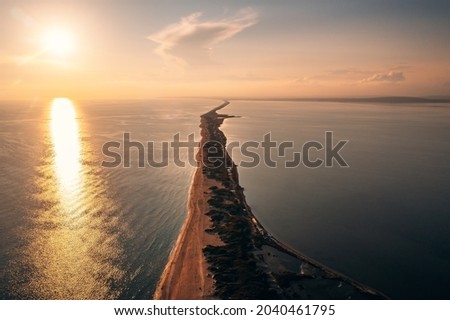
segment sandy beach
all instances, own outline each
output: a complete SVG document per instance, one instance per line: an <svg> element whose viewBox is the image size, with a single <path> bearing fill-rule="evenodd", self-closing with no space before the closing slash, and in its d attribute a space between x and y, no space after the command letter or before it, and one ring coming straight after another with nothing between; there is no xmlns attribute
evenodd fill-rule
<svg viewBox="0 0 450 320"><path fill-rule="evenodd" d="M205 230L211 227L211 223L209 217L204 214L208 209L207 198L205 194L212 183L203 177L201 168L197 168L194 174L189 194L188 211L187 217L174 247L172 251L167 265L164 271L157 289L154 295L154 299L205 299L213 297L214 290L213 283L213 279L208 275L207 264L202 249L207 245L221 245L222 243L219 237L205 232Z"/></svg>
<svg viewBox="0 0 450 320"><path fill-rule="evenodd" d="M337 272L290 248L276 239L267 232L252 213L239 182L237 167L226 150L226 136L219 128L225 119L235 117L216 113L230 103L226 100L224 103L201 116L201 138L200 147L196 157L198 165L193 177L188 199L188 214L153 297L155 299L385 299L385 295ZM209 157L222 157L225 161L220 166L211 161Z"/></svg>
<svg viewBox="0 0 450 320"><path fill-rule="evenodd" d="M175 245L171 252L169 260L163 273L153 299L204 299L213 298L214 292L214 284L211 275L208 275L207 264L203 252L203 248L208 245L221 245L223 244L219 237L204 231L211 228L211 222L209 217L205 213L209 211L209 207L208 203L210 187L219 185L219 182L209 179L202 173L203 167L200 150L196 156L198 166L193 176L189 194L187 213L187 218L181 230ZM205 125L203 118L200 126L202 133L201 145L206 142ZM226 106L228 101L212 110L214 112Z"/></svg>

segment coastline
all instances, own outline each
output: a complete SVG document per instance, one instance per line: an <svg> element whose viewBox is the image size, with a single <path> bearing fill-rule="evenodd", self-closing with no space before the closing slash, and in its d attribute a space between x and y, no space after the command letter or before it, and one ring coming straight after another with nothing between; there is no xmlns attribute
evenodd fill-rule
<svg viewBox="0 0 450 320"><path fill-rule="evenodd" d="M219 184L205 178L202 172L201 153L200 149L196 156L198 166L194 172L189 190L187 216L173 248L170 253L169 259L167 264L160 279L153 297L155 299L204 299L213 298L214 292L214 285L212 277L208 276L207 263L202 250L205 245L219 245L223 244L218 237L206 233L205 230L211 228L211 223L207 215L204 214L208 209L207 197L204 196L210 186ZM226 101L209 112L214 112L225 107L230 102ZM205 140L203 129L203 121L200 125L202 136L200 144L203 144Z"/></svg>
<svg viewBox="0 0 450 320"><path fill-rule="evenodd" d="M213 296L214 288L212 277L207 277L207 264L202 251L203 245L212 244L221 244L220 239L210 236L203 231L208 228L210 224L208 217L204 214L207 204L203 195L204 183L200 166L194 172L189 192L187 216L172 250L167 264L160 279L153 297L155 299L169 300L192 299L206 299Z"/></svg>
<svg viewBox="0 0 450 320"><path fill-rule="evenodd" d="M219 128L225 119L235 117L216 112L228 105L229 101L224 101L221 105L202 115L200 124L201 134L200 148L196 156L198 165L193 176L189 192L188 213L185 221L153 297L155 299L386 299L385 295L345 276L298 252L276 239L265 230L252 213L239 182L237 167L226 150L226 136ZM224 163L211 162L211 158L222 158Z"/></svg>

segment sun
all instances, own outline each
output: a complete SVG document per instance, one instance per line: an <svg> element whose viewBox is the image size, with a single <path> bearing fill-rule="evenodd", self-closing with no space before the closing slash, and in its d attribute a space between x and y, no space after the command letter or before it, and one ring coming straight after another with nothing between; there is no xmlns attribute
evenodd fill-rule
<svg viewBox="0 0 450 320"><path fill-rule="evenodd" d="M74 48L74 40L71 34L65 30L61 28L55 28L47 30L43 35L42 42L44 51L56 56L64 56L72 52Z"/></svg>

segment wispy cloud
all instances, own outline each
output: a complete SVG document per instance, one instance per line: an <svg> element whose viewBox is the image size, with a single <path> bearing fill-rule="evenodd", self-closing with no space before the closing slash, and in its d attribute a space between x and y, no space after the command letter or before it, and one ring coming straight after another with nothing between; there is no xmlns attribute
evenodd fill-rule
<svg viewBox="0 0 450 320"><path fill-rule="evenodd" d="M399 65L388 68L389 71L383 71L383 69L367 69L351 68L334 69L302 77L296 79L296 82L307 84L347 84L349 85L375 83L390 83L401 82L406 80L403 70L411 68L411 66Z"/></svg>
<svg viewBox="0 0 450 320"><path fill-rule="evenodd" d="M35 20L22 9L23 8L17 7L15 7L11 9L10 14L13 18L17 20L25 26L31 28L35 26Z"/></svg>
<svg viewBox="0 0 450 320"><path fill-rule="evenodd" d="M295 81L305 84L323 84L336 83L345 84L343 83L352 84L360 82L361 77L368 77L376 71L354 68L351 67L349 68L334 69L314 74L301 77Z"/></svg>
<svg viewBox="0 0 450 320"><path fill-rule="evenodd" d="M391 71L387 73L377 73L361 81L362 83L379 82L398 82L405 81L406 79L402 71Z"/></svg>
<svg viewBox="0 0 450 320"><path fill-rule="evenodd" d="M234 16L218 20L213 20L201 21L202 13L198 12L181 18L179 22L168 26L162 30L147 37L158 44L155 52L163 58L167 63L174 63L184 66L202 61L209 58L213 46L236 35L245 29L257 23L258 16L257 12L250 8L239 10Z"/></svg>
<svg viewBox="0 0 450 320"><path fill-rule="evenodd" d="M340 69L336 69L330 70L326 72L326 75L333 76L337 76L358 75L370 73L373 73L373 71L365 70L366 69L350 68L344 68Z"/></svg>

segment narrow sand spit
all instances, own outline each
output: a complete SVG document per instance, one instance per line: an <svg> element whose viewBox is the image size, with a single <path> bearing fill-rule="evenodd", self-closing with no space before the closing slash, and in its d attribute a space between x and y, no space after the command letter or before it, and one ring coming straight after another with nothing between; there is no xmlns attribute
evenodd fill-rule
<svg viewBox="0 0 450 320"><path fill-rule="evenodd" d="M201 159L201 152L200 149L196 156L198 166L193 176L189 194L187 218L182 228L159 283L156 291L154 295L154 299L203 299L212 298L214 293L214 285L213 280L207 269L207 264L203 252L203 248L208 245L221 245L223 244L218 236L210 234L204 231L211 228L211 222L209 217L205 213L209 211L209 207L208 203L210 187L219 185L219 182L209 179L202 173L203 165ZM201 128L202 138L200 144L201 145L205 142L204 121L202 118ZM224 103L210 111L214 112L226 106L229 102Z"/></svg>
<svg viewBox="0 0 450 320"><path fill-rule="evenodd" d="M237 167L226 150L226 136L219 128L224 120L233 116L216 113L230 103L226 100L224 103L201 116L201 139L199 151L196 156L198 166L194 174L189 194L187 217L156 290L154 299L380 299L387 298L381 293L355 281L293 250L273 237L265 230L252 213L239 182ZM219 165L210 159L222 158L226 161Z"/></svg>

